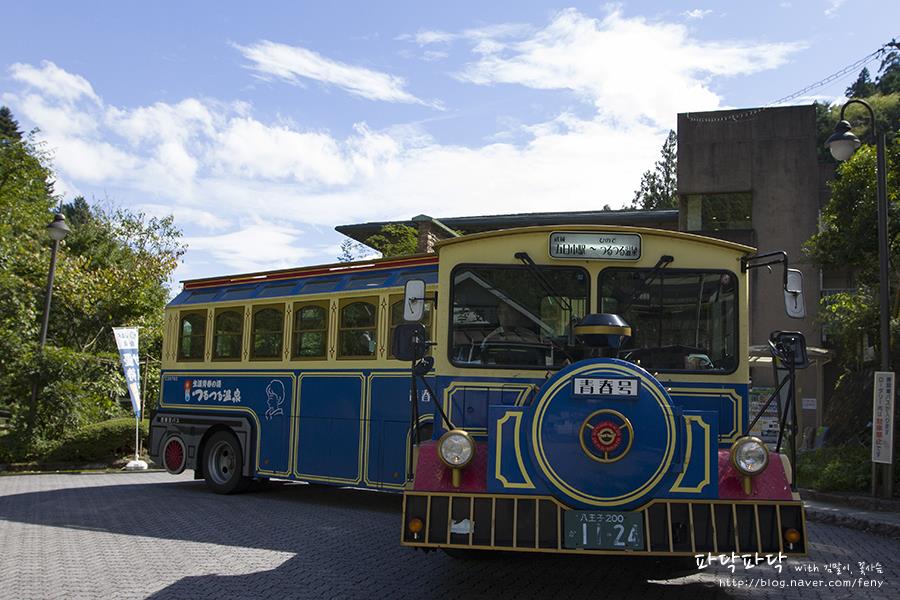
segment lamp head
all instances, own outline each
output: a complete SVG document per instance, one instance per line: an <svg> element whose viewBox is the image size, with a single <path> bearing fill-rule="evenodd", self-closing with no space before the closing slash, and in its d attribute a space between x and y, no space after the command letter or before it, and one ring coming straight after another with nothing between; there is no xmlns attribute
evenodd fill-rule
<svg viewBox="0 0 900 600"><path fill-rule="evenodd" d="M834 132L828 139L825 144L835 159L839 161L845 161L849 159L856 149L860 147L861 143L858 137L852 133L850 123L845 120L841 120L836 124Z"/></svg>
<svg viewBox="0 0 900 600"><path fill-rule="evenodd" d="M64 239L70 231L70 227L66 224L64 215L60 213L56 213L52 222L47 225L47 232L51 239L55 241L60 241Z"/></svg>

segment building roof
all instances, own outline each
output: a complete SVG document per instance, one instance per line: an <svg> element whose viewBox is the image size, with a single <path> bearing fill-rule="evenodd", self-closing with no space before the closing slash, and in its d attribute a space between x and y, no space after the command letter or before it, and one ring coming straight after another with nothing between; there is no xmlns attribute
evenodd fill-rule
<svg viewBox="0 0 900 600"><path fill-rule="evenodd" d="M677 228L679 211L675 209L650 211L626 210L528 213L439 218L437 220L449 228L469 234L504 229L532 226L573 225L630 225L666 228ZM383 226L391 224L403 224L415 228L418 224L414 218L404 221L387 221L335 226L336 231L358 241L363 242L372 235L379 232Z"/></svg>

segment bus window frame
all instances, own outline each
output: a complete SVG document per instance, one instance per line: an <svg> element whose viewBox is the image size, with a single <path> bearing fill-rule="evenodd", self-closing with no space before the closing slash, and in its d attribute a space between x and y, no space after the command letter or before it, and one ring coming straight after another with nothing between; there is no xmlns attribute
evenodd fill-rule
<svg viewBox="0 0 900 600"><path fill-rule="evenodd" d="M735 284L735 323L734 328L735 350L735 358L734 367L730 370L708 370L668 369L640 366L654 373L677 374L716 376L726 376L733 375L742 365L740 354L741 350L741 330L742 326L741 313L742 308L740 302L742 280L732 271L728 269L682 268L667 268L661 269L661 274L698 274L702 273L728 275L734 278ZM609 266L600 270L597 276L597 312L602 311L602 277L608 271L641 271L648 272L652 271L654 267L643 267ZM625 315L618 315L624 319ZM629 323L633 327L637 326Z"/></svg>
<svg viewBox="0 0 900 600"><path fill-rule="evenodd" d="M278 303L270 303L251 305L248 354L250 361L260 362L269 361L283 361L286 335L285 334L285 322L286 306L284 302ZM280 309L282 321L281 334L281 347L277 356L267 356L263 357L255 356L255 323L257 314L268 309Z"/></svg>
<svg viewBox="0 0 900 600"><path fill-rule="evenodd" d="M246 315L244 305L234 305L236 306L215 307L213 312L212 323L212 339L211 362L241 362L243 355L244 334L246 327ZM220 314L231 311L237 313L241 320L241 327L239 339L239 351L237 357L216 357L216 321Z"/></svg>
<svg viewBox="0 0 900 600"><path fill-rule="evenodd" d="M206 307L201 309L188 309L179 311L178 316L178 332L176 354L176 362L204 362L206 357L206 348L209 336L209 311ZM203 348L200 358L186 357L182 355L183 341L183 325L185 317L192 315L201 316L204 321Z"/></svg>
<svg viewBox="0 0 900 600"><path fill-rule="evenodd" d="M331 299L321 299L319 300L300 300L293 302L291 321L289 324L290 336L290 361L323 361L328 360L330 338L331 334L330 319ZM299 333L309 333L318 331L324 331L324 339L323 354L319 356L302 356L294 354L295 346L294 348L295 337ZM324 330L306 330L298 331L295 327L298 316L303 308L309 306L316 306L324 310Z"/></svg>
<svg viewBox="0 0 900 600"><path fill-rule="evenodd" d="M454 362L452 347L453 333L453 314L455 303L455 281L458 270L470 268L490 268L520 270L524 273L528 273L528 268L520 264L471 263L461 263L454 266L450 275L446 351L447 359L450 364L456 368L513 371L560 371L564 366L555 367L543 365L511 365L481 364L477 365L472 364ZM555 264L537 263L538 269L560 269L581 270L585 276L586 293L585 302L585 309L588 313L592 305L591 301L592 281L590 270L582 266L569 264Z"/></svg>
<svg viewBox="0 0 900 600"><path fill-rule="evenodd" d="M382 340L381 321L381 295L371 295L361 296L338 297L335 330L335 350L336 360L350 361L357 360L362 360L366 361L379 359L379 340ZM343 331L362 330L368 330L371 328L356 328L344 329L342 326L342 312L344 308L356 302L363 302L375 306L375 314L374 325L371 329L375 330L375 348L371 355L343 355L341 351L341 334Z"/></svg>

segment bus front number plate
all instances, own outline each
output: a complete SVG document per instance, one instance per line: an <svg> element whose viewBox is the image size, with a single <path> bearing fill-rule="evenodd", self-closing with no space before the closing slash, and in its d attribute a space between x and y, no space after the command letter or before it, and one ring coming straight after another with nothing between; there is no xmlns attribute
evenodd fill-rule
<svg viewBox="0 0 900 600"><path fill-rule="evenodd" d="M643 513L633 512L566 511L564 517L565 534L564 547L569 548L616 550L644 550Z"/></svg>

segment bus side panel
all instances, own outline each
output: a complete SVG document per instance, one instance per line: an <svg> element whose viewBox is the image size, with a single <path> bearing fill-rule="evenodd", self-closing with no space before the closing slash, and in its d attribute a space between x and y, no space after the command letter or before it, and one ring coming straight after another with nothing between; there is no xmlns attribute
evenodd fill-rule
<svg viewBox="0 0 900 600"><path fill-rule="evenodd" d="M324 372L320 373L303 373L298 377L299 395L298 445L295 475L299 478L334 483L356 484L361 481L364 397L365 393L365 379L362 372Z"/></svg>
<svg viewBox="0 0 900 600"><path fill-rule="evenodd" d="M366 458L366 484L378 487L401 489L404 483L408 460L410 409L410 376L408 372L374 373L369 379L368 432L368 450ZM420 424L432 419L434 408L431 397L420 383L418 391Z"/></svg>

